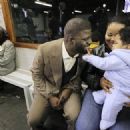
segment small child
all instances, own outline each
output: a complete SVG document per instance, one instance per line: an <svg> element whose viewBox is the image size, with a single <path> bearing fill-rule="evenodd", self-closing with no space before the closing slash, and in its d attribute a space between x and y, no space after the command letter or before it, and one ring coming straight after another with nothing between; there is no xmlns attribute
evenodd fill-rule
<svg viewBox="0 0 130 130"><path fill-rule="evenodd" d="M103 58L96 56L90 54L89 50L88 49L88 54L84 55L83 58L86 61L90 63L96 67L100 69L105 70L104 77L110 81L112 82L113 88L110 89L111 93L107 93L103 90L98 90L100 91L93 92L94 99L97 104L104 104L103 107L101 119L100 124L100 128L101 130L105 130L108 128L109 128L116 123L116 119L118 114L122 109L124 105L124 103L130 102L130 98L127 96L130 96L130 27L120 29L119 34L118 34L115 36L114 43L112 48L112 52L106 57Z"/></svg>

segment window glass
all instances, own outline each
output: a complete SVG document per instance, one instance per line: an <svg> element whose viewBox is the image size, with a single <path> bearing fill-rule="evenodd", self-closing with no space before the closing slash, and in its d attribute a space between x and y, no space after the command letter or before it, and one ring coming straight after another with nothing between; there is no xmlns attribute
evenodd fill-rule
<svg viewBox="0 0 130 130"><path fill-rule="evenodd" d="M62 37L63 37L64 27L66 23L70 18L75 17L81 17L86 19L90 18L89 19L92 24L92 29L97 29L104 35L105 30L107 21L107 16L110 11L107 10L107 8L99 7L94 10L97 12L92 12L94 11L90 7L91 11L87 10L85 10L88 5L84 5L86 4L85 0L84 1L83 5L81 5L83 3L79 1L80 4L76 3L74 0L68 1L70 0L60 0L62 1L56 0L9 0L10 10L10 11L12 15L14 31L16 39L17 42L30 43L42 43ZM45 5L45 3L49 4L50 5Z"/></svg>
<svg viewBox="0 0 130 130"><path fill-rule="evenodd" d="M53 7L48 7L40 4L36 4L34 0L29 0L31 1L25 0L10 0L10 7L12 15L13 20L13 24L16 38L16 41L19 42L37 43L43 43L49 40L51 40L51 36L52 32L49 28L51 9Z"/></svg>

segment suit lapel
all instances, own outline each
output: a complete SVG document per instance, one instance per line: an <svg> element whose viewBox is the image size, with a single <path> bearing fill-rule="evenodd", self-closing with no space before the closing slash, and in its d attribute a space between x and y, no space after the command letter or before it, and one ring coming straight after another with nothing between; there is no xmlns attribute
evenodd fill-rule
<svg viewBox="0 0 130 130"><path fill-rule="evenodd" d="M57 42L54 47L53 49L54 51L53 50L49 56L50 60L49 58L51 66L53 75L55 81L57 86L59 87L61 85L62 79L62 63L63 65L62 61L63 63L62 59L63 61L62 54L62 45L63 39L62 39L58 41ZM74 79L78 75L80 71L81 59L82 58L78 57L78 62L76 74L71 78Z"/></svg>
<svg viewBox="0 0 130 130"><path fill-rule="evenodd" d="M52 52L52 55L50 55L50 60L53 76L57 86L60 86L61 85L62 77L62 41L64 40L62 40L58 41L58 42L54 48L52 49L56 50Z"/></svg>
<svg viewBox="0 0 130 130"><path fill-rule="evenodd" d="M76 76L77 78L78 73L79 75L80 67L80 62L81 60L78 56L78 61L76 73L72 78L71 80L73 80Z"/></svg>

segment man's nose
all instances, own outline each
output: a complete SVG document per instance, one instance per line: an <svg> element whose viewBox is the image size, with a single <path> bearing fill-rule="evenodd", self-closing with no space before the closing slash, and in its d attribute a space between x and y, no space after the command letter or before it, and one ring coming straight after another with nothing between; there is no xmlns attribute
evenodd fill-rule
<svg viewBox="0 0 130 130"><path fill-rule="evenodd" d="M88 47L92 41L91 39L89 41L88 39L86 43Z"/></svg>

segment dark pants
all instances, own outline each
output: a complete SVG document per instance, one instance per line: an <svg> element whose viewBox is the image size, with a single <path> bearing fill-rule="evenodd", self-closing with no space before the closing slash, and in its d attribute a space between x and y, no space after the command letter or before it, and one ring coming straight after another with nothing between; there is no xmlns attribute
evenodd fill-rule
<svg viewBox="0 0 130 130"><path fill-rule="evenodd" d="M85 94L82 106L81 111L77 120L76 125L76 130L99 130L99 126L101 118L102 106L95 103L94 98L93 100L92 92L91 90L87 90ZM130 108L128 108L124 107L122 111L118 114L117 120L115 125L110 128L109 130L130 130Z"/></svg>
<svg viewBox="0 0 130 130"><path fill-rule="evenodd" d="M4 88L4 84L6 83L0 80L0 90L3 90Z"/></svg>

